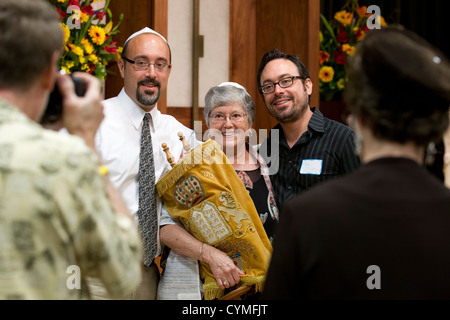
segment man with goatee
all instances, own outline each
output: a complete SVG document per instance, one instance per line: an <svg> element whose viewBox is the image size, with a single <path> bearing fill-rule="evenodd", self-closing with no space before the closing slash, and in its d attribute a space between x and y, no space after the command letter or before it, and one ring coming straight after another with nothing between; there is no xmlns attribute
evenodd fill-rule
<svg viewBox="0 0 450 320"><path fill-rule="evenodd" d="M309 189L315 185L351 172L361 164L359 158L355 153L354 138L353 131L347 126L327 118L317 109L310 106L310 97L313 89L313 85L307 69L297 56L284 53L275 49L263 55L257 78L259 91L269 112L280 123L271 130L268 139L261 144L260 153L263 157L267 155L266 161L272 174L271 178L277 203L280 208L292 197ZM278 144L278 148L271 147Z"/></svg>
<svg viewBox="0 0 450 320"><path fill-rule="evenodd" d="M164 37L150 28L146 27L130 36L126 41L118 64L121 76L124 80L124 86L119 95L103 102L104 106L105 118L96 136L96 142L100 156L109 169L112 182L118 188L126 202L130 212L134 215L137 222L141 222L141 209L140 202L146 199L140 199L139 195L144 183L139 181L148 174L139 174L141 147L141 134L149 132L148 142L152 147L152 156L154 175L153 183L146 183L150 189L148 198L154 198L154 202L149 207L156 207L156 223L150 233L145 232L146 227L139 223L144 249L144 254L142 266L143 281L136 291L128 298L135 299L151 300L156 298L157 287L159 280L159 271L153 259L161 254L159 235L159 226L162 203L155 193L154 184L171 167L161 146L163 142L169 146L170 151L177 162L182 152L182 145L177 134L180 130L192 147L196 145L194 131L187 128L170 115L162 114L157 107L157 102L166 89L171 69L171 53L169 45ZM101 288L93 282L98 298L104 298ZM145 254L150 246L153 250L150 257ZM156 233L156 237L150 237Z"/></svg>

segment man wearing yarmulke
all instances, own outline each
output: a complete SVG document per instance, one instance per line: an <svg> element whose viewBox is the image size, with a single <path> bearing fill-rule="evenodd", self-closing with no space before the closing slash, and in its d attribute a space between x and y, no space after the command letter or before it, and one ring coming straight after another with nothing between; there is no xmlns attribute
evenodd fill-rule
<svg viewBox="0 0 450 320"><path fill-rule="evenodd" d="M172 65L170 47L165 38L154 30L147 27L132 34L125 42L121 58L118 63L120 73L124 81L124 86L119 95L103 102L105 117L96 136L96 144L102 161L108 168L112 182L118 188L126 202L129 210L138 223L144 251L142 270L143 281L136 291L127 298L139 300L155 299L160 274L154 259L160 255L161 247L159 236L160 215L162 208L161 200L156 196L155 183L171 167L161 146L165 142L177 162L181 155L183 146L177 133L182 132L186 140L194 147L200 143L195 138L194 131L184 126L173 117L162 113L158 110L157 102L166 89ZM98 299L107 298L101 287L96 285L96 280L92 279L91 283Z"/></svg>

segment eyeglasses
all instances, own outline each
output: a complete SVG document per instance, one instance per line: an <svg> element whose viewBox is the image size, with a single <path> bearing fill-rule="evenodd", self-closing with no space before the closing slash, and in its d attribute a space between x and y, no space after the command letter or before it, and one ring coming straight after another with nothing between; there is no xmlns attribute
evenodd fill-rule
<svg viewBox="0 0 450 320"><path fill-rule="evenodd" d="M277 84L281 87L279 88L287 88L293 85L294 81L294 79L302 79L302 77L298 76L290 76L292 77L287 77L283 78L277 82L275 83L267 83L263 85L260 87L263 93L266 94L272 93L275 91L275 87Z"/></svg>
<svg viewBox="0 0 450 320"><path fill-rule="evenodd" d="M167 71L170 67L170 66L166 61L162 60L158 60L154 63L149 63L147 60L143 59L132 60L125 57L121 58L134 65L137 70L146 70L151 66L149 65L154 65L155 69L158 71Z"/></svg>
<svg viewBox="0 0 450 320"><path fill-rule="evenodd" d="M248 114L242 113L234 113L228 116L221 113L217 113L215 114L210 116L212 123L217 124L221 124L225 123L227 118L231 119L230 120L233 124L240 123L242 122L247 115Z"/></svg>

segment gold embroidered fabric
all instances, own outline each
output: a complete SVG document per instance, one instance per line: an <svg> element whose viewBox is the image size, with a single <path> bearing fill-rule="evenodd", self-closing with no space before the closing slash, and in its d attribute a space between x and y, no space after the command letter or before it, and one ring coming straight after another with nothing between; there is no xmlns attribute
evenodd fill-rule
<svg viewBox="0 0 450 320"><path fill-rule="evenodd" d="M158 194L164 202L171 216L183 225L187 231L197 239L217 248L226 253L245 274L241 278L239 285L255 285L256 291L261 291L272 251L271 245L256 211L253 202L241 181L218 144L212 140L208 140L185 156L181 161L159 180L156 186ZM204 282L203 289L207 300L219 298L225 293L217 284L207 263L201 262L200 267L200 275Z"/></svg>

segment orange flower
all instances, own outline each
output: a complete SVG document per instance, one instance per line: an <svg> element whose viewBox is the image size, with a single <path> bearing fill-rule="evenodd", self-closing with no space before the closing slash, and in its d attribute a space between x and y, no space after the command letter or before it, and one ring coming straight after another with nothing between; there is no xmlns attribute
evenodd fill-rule
<svg viewBox="0 0 450 320"><path fill-rule="evenodd" d="M355 10L356 12L360 18L369 17L370 15L371 14L367 14L367 6L361 6L360 8L359 4L357 4L357 8Z"/></svg>
<svg viewBox="0 0 450 320"><path fill-rule="evenodd" d="M327 52L321 51L319 51L319 59L320 65L321 65L329 60L330 56Z"/></svg>
<svg viewBox="0 0 450 320"><path fill-rule="evenodd" d="M319 75L319 79L324 82L329 82L333 80L334 74L334 70L332 67L328 66L324 66L320 68Z"/></svg>
<svg viewBox="0 0 450 320"><path fill-rule="evenodd" d="M352 56L355 50L355 47L348 44L343 44L342 47L342 51L346 53L347 55Z"/></svg>
<svg viewBox="0 0 450 320"><path fill-rule="evenodd" d="M377 22L378 23L379 23L381 27L387 27L387 24L384 18L385 17L379 16L378 16L376 20Z"/></svg>
<svg viewBox="0 0 450 320"><path fill-rule="evenodd" d="M353 17L353 14L344 10L337 12L334 17L335 19L336 20L341 23L344 27L350 25L352 21Z"/></svg>

